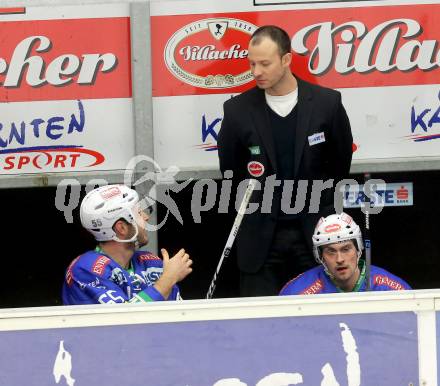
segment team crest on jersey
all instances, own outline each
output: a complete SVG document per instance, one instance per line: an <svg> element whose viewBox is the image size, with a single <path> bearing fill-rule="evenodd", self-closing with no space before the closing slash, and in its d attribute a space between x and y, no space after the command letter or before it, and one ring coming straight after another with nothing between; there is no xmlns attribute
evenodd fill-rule
<svg viewBox="0 0 440 386"><path fill-rule="evenodd" d="M110 279L116 284L118 285L122 285L123 283L127 283L127 279L123 272L121 268L118 267L113 269L111 275Z"/></svg>
<svg viewBox="0 0 440 386"><path fill-rule="evenodd" d="M146 281L140 275L136 273L132 273L130 274L131 280L131 285L132 285L134 290L136 291L140 291L141 290L141 286L143 283L144 285Z"/></svg>

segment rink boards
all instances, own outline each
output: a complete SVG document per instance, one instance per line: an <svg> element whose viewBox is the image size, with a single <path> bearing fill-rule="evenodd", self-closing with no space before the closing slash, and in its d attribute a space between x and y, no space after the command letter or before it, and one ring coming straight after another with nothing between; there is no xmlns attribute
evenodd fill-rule
<svg viewBox="0 0 440 386"><path fill-rule="evenodd" d="M233 386L256 385L260 386L305 385L398 385L437 385L437 330L439 330L437 314L439 291L410 291L399 293L376 293L324 295L246 299L228 299L189 301L140 305L115 305L12 309L0 311L0 384L5 385L119 385L194 386L198 385Z"/></svg>

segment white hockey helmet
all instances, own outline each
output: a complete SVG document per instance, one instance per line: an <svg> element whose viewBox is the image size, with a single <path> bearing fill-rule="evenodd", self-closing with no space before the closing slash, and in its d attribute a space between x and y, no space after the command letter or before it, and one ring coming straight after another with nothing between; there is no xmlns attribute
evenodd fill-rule
<svg viewBox="0 0 440 386"><path fill-rule="evenodd" d="M333 214L319 220L316 226L312 237L313 243L313 250L314 256L317 262L324 264L322 260L320 248L325 245L336 243L349 240L355 240L355 246L358 252L358 258L361 256L363 248L363 242L360 228L349 215L345 213Z"/></svg>
<svg viewBox="0 0 440 386"><path fill-rule="evenodd" d="M97 241L106 241L113 240L123 242L131 242L137 240L138 230L136 222L136 216L133 208L139 201L138 193L134 190L124 185L108 185L94 189L87 194L82 201L80 208L80 217L82 225L87 230L94 236ZM123 219L134 226L136 230L135 235L129 240L122 240L118 238L112 228L115 223L118 219Z"/></svg>

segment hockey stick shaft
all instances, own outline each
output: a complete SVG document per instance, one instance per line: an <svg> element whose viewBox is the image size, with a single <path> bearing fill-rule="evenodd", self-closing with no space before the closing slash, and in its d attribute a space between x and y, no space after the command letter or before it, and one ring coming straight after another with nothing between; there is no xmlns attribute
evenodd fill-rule
<svg viewBox="0 0 440 386"><path fill-rule="evenodd" d="M216 286L216 282L222 265L225 258L229 256L232 246L234 242L239 229L251 196L256 184L257 180L253 179L250 179L238 211L224 248L215 272L207 293L206 299L211 299L214 293Z"/></svg>
<svg viewBox="0 0 440 386"><path fill-rule="evenodd" d="M370 227L370 220L369 216L370 206L370 200L369 196L365 194L365 229L364 234L365 254L366 272L365 270L366 286L366 291L370 291L371 287L370 279L371 275L371 250ZM365 190L365 185L371 177L369 173L364 173L364 192Z"/></svg>

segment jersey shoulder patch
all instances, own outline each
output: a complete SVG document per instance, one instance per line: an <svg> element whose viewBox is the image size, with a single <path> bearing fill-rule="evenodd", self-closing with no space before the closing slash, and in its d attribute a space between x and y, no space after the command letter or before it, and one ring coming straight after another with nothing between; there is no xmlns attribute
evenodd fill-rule
<svg viewBox="0 0 440 386"><path fill-rule="evenodd" d="M149 252L142 252L142 254L140 254L137 256L138 260L142 262L145 261L157 260L161 260L159 257Z"/></svg>
<svg viewBox="0 0 440 386"><path fill-rule="evenodd" d="M69 287L72 285L74 279L73 272L72 272L75 265L81 256L78 256L71 262L67 269L65 277L66 282Z"/></svg>
<svg viewBox="0 0 440 386"><path fill-rule="evenodd" d="M384 286L390 289L391 290L404 290L405 288L400 282L394 279L387 275L383 274L378 274L374 275L373 280L374 285L379 286Z"/></svg>
<svg viewBox="0 0 440 386"><path fill-rule="evenodd" d="M103 255L99 255L93 263L91 268L91 272L97 275L101 276L104 272L106 267L111 261L111 259Z"/></svg>
<svg viewBox="0 0 440 386"><path fill-rule="evenodd" d="M318 279L315 281L310 285L302 291L299 293L302 295L308 295L321 293L324 287L324 284L321 279Z"/></svg>

